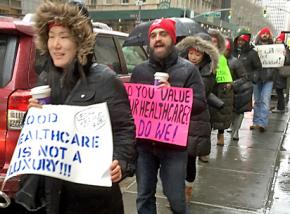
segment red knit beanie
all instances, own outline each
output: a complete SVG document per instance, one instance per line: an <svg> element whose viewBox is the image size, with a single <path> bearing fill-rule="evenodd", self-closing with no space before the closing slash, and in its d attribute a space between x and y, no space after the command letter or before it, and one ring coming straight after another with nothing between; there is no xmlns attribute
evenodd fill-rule
<svg viewBox="0 0 290 214"><path fill-rule="evenodd" d="M239 38L240 38L245 41L248 42L250 41L250 35L246 34L242 34Z"/></svg>
<svg viewBox="0 0 290 214"><path fill-rule="evenodd" d="M231 45L229 40L227 39L226 38L225 43L226 49L229 50L231 49Z"/></svg>
<svg viewBox="0 0 290 214"><path fill-rule="evenodd" d="M258 34L260 36L263 34L267 33L267 34L271 35L271 32L269 28L265 27L261 29Z"/></svg>
<svg viewBox="0 0 290 214"><path fill-rule="evenodd" d="M151 23L148 33L148 37L150 41L150 35L153 30L157 28L161 28L165 30L170 36L174 44L176 43L176 34L175 21L171 19L167 18L163 18L161 19L157 19Z"/></svg>
<svg viewBox="0 0 290 214"><path fill-rule="evenodd" d="M276 38L277 41L278 39L282 41L283 43L285 40L285 33L283 32L281 32Z"/></svg>

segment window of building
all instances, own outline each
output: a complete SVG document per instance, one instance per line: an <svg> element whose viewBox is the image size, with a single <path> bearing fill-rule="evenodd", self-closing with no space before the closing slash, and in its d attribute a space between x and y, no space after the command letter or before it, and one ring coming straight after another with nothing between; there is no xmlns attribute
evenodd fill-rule
<svg viewBox="0 0 290 214"><path fill-rule="evenodd" d="M112 4L112 0L106 0L106 4Z"/></svg>
<svg viewBox="0 0 290 214"><path fill-rule="evenodd" d="M96 6L97 4L97 0L91 0L91 4L92 6Z"/></svg>
<svg viewBox="0 0 290 214"><path fill-rule="evenodd" d="M128 4L129 2L129 0L121 0L121 4Z"/></svg>

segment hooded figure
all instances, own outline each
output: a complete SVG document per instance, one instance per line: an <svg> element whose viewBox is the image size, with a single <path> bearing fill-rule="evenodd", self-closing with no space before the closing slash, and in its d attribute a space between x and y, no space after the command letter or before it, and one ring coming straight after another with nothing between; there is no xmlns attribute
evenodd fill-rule
<svg viewBox="0 0 290 214"><path fill-rule="evenodd" d="M254 83L258 81L258 77L260 72L261 72L262 68L261 62L257 52L254 50L254 46L250 43L251 37L251 33L247 30L242 28L238 30L237 35L234 40L233 49L233 56L239 59L245 68L247 72L247 75L248 79Z"/></svg>
<svg viewBox="0 0 290 214"><path fill-rule="evenodd" d="M233 47L234 45L232 39L228 38L226 38L226 44L228 44L225 55L227 57L229 66L230 68L233 79L234 101L234 107L233 111L236 113L243 113L247 111L251 111L252 109L250 104L248 103L252 101L252 97L253 87L251 81L249 81L248 77L247 72L241 60L233 56Z"/></svg>
<svg viewBox="0 0 290 214"><path fill-rule="evenodd" d="M252 82L248 80L246 71L241 61L237 58L232 55L233 49L233 42L231 38L226 38L226 48L225 55L228 60L229 68L230 68L233 80L234 100L233 118L231 127L232 137L233 140L239 140L239 129L241 125L245 111L251 110L251 106L252 98L253 89Z"/></svg>
<svg viewBox="0 0 290 214"><path fill-rule="evenodd" d="M39 85L49 85L51 89L51 104L64 105L86 106L106 102L108 107L111 122L113 138L113 160L108 169L108 173L112 181L112 187L103 187L74 183L50 177L31 175L27 175L25 179L22 179L22 187L16 195L16 202L22 205L30 211L36 211L44 207L47 214L106 213L124 213L122 198L118 182L127 176L132 176L135 168L135 128L133 118L131 114L129 102L125 88L114 72L107 66L93 63L93 53L96 36L93 32L91 23L85 12L85 8L80 7L78 4L66 3L58 3L46 2L39 7L36 14L35 24L36 36L36 46L41 53L46 55L48 64L39 75ZM41 107L37 100L30 98L30 106L35 107ZM95 167L99 167L97 163Z"/></svg>
<svg viewBox="0 0 290 214"><path fill-rule="evenodd" d="M290 61L290 52L289 48L285 43L285 37L286 37L284 32L282 32L276 37L275 42L277 44L284 44L286 52L285 53L285 59L284 66L277 69L280 71L276 73L275 81L274 86L276 90L277 98L277 104L276 108L271 111L274 113L281 113L285 112L285 103L284 92L283 90L287 88L287 77L289 77L290 69L290 65L289 67ZM286 71L288 74L288 76L283 75L283 70L287 70Z"/></svg>
<svg viewBox="0 0 290 214"><path fill-rule="evenodd" d="M217 84L214 90L215 95L221 99L224 103L224 107L219 110L214 108L210 108L211 121L213 129L218 129L217 141L217 145L224 146L224 130L230 127L231 122L232 118L233 104L233 100L232 79L231 74L226 57L224 56L224 52L226 48L225 43L225 39L223 35L219 31L215 30L209 30L209 34L211 35L213 44L218 48L220 54L218 67L216 73L216 78Z"/></svg>
<svg viewBox="0 0 290 214"><path fill-rule="evenodd" d="M217 66L219 55L218 51L215 46L212 45L211 42L204 40L198 36L189 36L182 40L176 47L179 52L179 55L193 63L198 69L202 77L203 82L205 86L207 100L213 89L215 84L215 73ZM199 129L194 129L192 131L195 144L189 146L189 155L187 165L186 188L186 199L188 203L190 199L192 194L193 183L196 177L196 156L199 156L201 161L208 162L208 156L210 151L211 143L211 130L210 117L208 107L202 112L194 116L194 127L199 127Z"/></svg>

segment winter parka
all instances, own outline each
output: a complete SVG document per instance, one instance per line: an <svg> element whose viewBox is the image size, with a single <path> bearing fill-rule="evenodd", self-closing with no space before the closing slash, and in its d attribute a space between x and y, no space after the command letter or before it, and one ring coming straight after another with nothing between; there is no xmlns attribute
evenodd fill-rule
<svg viewBox="0 0 290 214"><path fill-rule="evenodd" d="M201 62L195 65L198 69L200 73L205 86L206 91L206 95L207 99L212 92L215 85L216 84L214 71L215 72L217 67L219 55L218 51L215 46L214 46L208 41L206 41L201 38L197 36L190 36L192 37L187 37L177 44L177 48L181 57L188 59L188 53L190 48L194 48L201 52L205 53ZM210 147L211 140L210 135L211 137L211 128L209 110L207 107L203 112L194 116L193 121L194 126L201 127L200 130L196 130L192 132L195 143L196 142L200 141L200 145L198 155L205 155ZM197 149L195 148L189 149L189 151Z"/></svg>
<svg viewBox="0 0 290 214"><path fill-rule="evenodd" d="M113 153L112 160L118 160L122 171L122 178L133 175L135 168L136 155L135 142L135 128L128 98L125 88L117 76L108 66L97 64L93 64L92 59L96 36L92 28L90 18L83 14L82 10L77 5L70 3L64 3L47 1L38 8L35 20L36 46L40 52L49 58L44 60L46 65L43 71L39 75L39 85L49 85L51 89L51 104L60 104L80 106L86 106L94 104L106 102L109 110L113 137ZM95 213L123 213L123 206L122 197L118 183L113 183L111 187L104 187L81 184L66 181L50 177L34 175L26 175L22 181L22 188L17 192L15 201L19 203L33 211L43 208L47 214L75 214L84 213L88 214ZM75 57L71 63L63 69L54 66L48 48L48 41L51 24L56 25L60 25L69 29L72 38L76 45L77 52ZM95 163L95 167L98 168L98 163Z"/></svg>
<svg viewBox="0 0 290 214"><path fill-rule="evenodd" d="M53 71L48 72L44 71L39 75L39 85L48 84L51 88L51 100L52 104L60 104L82 106L86 106L98 103L107 102L110 116L113 136L113 160L118 160L122 170L122 177L133 176L135 169L136 152L135 147L135 128L126 91L123 85L114 72L107 66L98 64L94 64L91 68L86 80L81 79L77 80L75 86L70 93L64 94L61 81L63 72ZM25 201L32 206L31 202L23 197L35 189L37 189L39 195L33 199L36 207L46 206L46 210L47 214L58 214L62 208L59 206L69 203L74 203L75 210L69 210L69 213L79 213L79 208L86 213L92 213L92 207L98 208L98 204L96 200L102 200L107 203L109 208L112 209L112 213L119 213L118 209L122 208L122 203L120 194L116 184L109 188L87 185L73 183L53 178L33 175L23 179L23 188L18 194L18 201ZM113 196L110 201L110 195ZM112 207L112 203L116 205Z"/></svg>
<svg viewBox="0 0 290 214"><path fill-rule="evenodd" d="M262 66L258 53L254 50L254 46L248 42L244 44L241 48L238 48L237 41L238 38L241 34L234 39L234 45L233 56L237 58L238 58L245 68L247 72L248 79L254 83L256 83L258 80L259 73L262 71ZM249 34L250 36L252 35L250 34Z"/></svg>
<svg viewBox="0 0 290 214"><path fill-rule="evenodd" d="M236 58L232 56L231 55L228 59L229 66L231 70L233 78L234 101L233 106L233 111L236 113L242 113L253 110L252 109L252 100L253 86L252 82L248 80L246 71L244 67L240 61Z"/></svg>
<svg viewBox="0 0 290 214"><path fill-rule="evenodd" d="M199 72L197 68L192 64L188 61L178 56L177 50L175 48L167 58L162 61L163 63L151 56L148 60L141 64L136 66L132 72L131 81L132 83L153 84L154 82L154 74L157 72L165 72L169 74L169 78L168 80L171 86L175 87L188 88L192 88L194 93L193 102L193 106L191 114L190 123L189 127L187 148L157 142L143 139L137 139L137 149L149 151L153 151L155 147L164 148L164 149L168 148L184 150L185 149L191 149L190 153L194 156L200 155L201 148L204 148L203 143L195 138L195 133L200 131L204 129L204 127L200 127L196 125L195 120L195 116L206 110L205 89ZM206 141L206 150L202 149L204 155L209 154L210 150L210 144Z"/></svg>
<svg viewBox="0 0 290 214"><path fill-rule="evenodd" d="M234 100L234 106L233 111L236 113L242 113L247 111L251 111L252 107L251 104L252 100L253 86L252 82L248 80L247 73L241 61L232 55L233 49L233 41L230 39L227 40L230 42L230 47L229 52L227 57L233 80Z"/></svg>
<svg viewBox="0 0 290 214"><path fill-rule="evenodd" d="M280 89L286 89L287 87L287 77L281 76L279 73L279 69L281 68L278 68L278 72L276 74L274 85L275 88ZM286 54L285 59L284 66L287 66L289 69L290 71L290 51L288 46L286 45L285 44Z"/></svg>
<svg viewBox="0 0 290 214"><path fill-rule="evenodd" d="M228 86L232 83L231 82L227 83L223 83L217 84L214 90L215 95L220 98L224 102L224 106L220 109L212 108L211 106L210 111L210 112L212 128L214 129L223 130L229 128L230 124L231 124L233 107L233 91L231 86ZM218 42L218 48L220 55L223 55L226 47L225 46L225 39L224 37L219 31L215 30L210 30L209 33L212 37L216 37Z"/></svg>

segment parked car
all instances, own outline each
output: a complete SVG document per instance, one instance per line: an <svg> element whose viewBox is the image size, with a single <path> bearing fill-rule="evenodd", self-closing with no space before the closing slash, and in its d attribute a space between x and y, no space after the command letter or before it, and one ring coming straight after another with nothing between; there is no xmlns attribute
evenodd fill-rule
<svg viewBox="0 0 290 214"><path fill-rule="evenodd" d="M31 22L19 20L8 17L0 17L0 187L2 186L10 161L22 127L23 116L27 110L28 100L30 97L29 89L36 85L37 77L36 71L45 65L45 58L41 57L35 50L35 46L33 40L33 30ZM121 47L128 36L128 34L114 31L95 28L94 30L97 34L95 50L95 55L97 63L107 64L117 73L121 80L127 82L130 78L130 73L133 67L138 64L147 59L147 55L145 51L142 47ZM12 178L5 184L4 192L11 197L18 188L18 178ZM6 206L0 196L0 207Z"/></svg>
<svg viewBox="0 0 290 214"><path fill-rule="evenodd" d="M113 29L106 24L101 22L92 22L93 27L96 28L108 30L112 30Z"/></svg>

